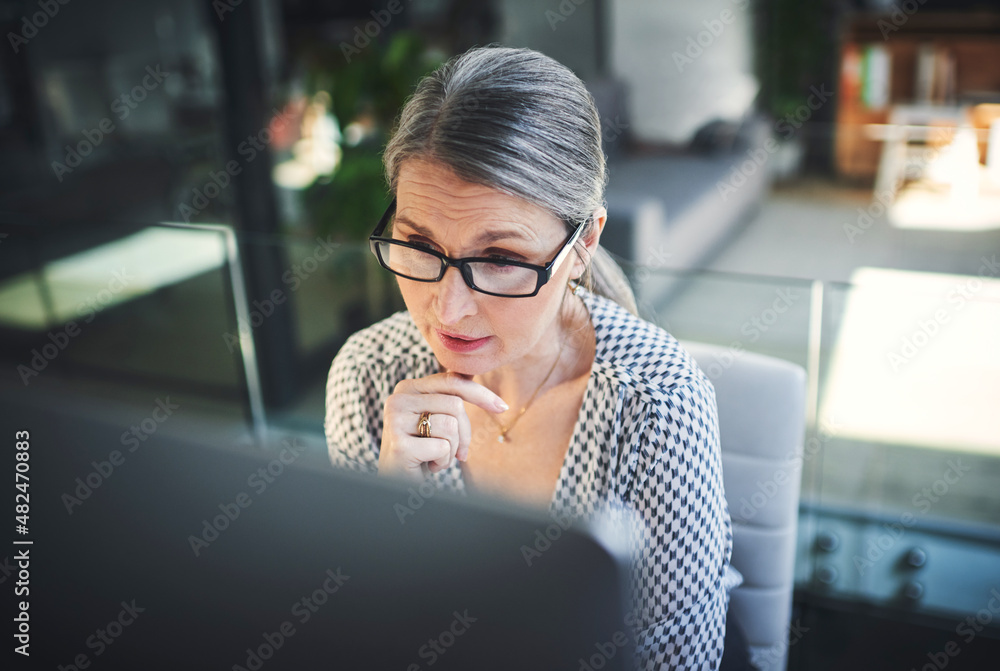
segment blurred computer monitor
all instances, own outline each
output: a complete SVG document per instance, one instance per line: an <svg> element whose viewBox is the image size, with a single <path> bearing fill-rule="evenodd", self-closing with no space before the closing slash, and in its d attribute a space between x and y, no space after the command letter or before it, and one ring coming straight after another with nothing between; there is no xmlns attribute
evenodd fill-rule
<svg viewBox="0 0 1000 671"><path fill-rule="evenodd" d="M632 668L632 635L624 623L625 568L617 554L577 525L564 530L553 518L507 505L468 500L359 475L301 466L298 441L287 439L256 455L152 436L134 448L120 426L52 420L56 411L35 416L18 413L18 424L31 428L32 525L29 533L31 565L31 667L56 669L177 668L220 669L531 669Z"/></svg>

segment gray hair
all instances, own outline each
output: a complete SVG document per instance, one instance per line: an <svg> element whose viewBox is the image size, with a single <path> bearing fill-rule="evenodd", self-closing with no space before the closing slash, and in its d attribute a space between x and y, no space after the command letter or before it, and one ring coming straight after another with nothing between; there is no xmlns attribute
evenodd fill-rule
<svg viewBox="0 0 1000 671"><path fill-rule="evenodd" d="M508 193L543 208L573 226L593 226L592 213L603 205L608 170L601 144L601 123L591 94L573 71L535 50L491 46L472 49L448 61L421 81L405 105L383 156L389 189L395 194L402 162L416 158L437 161L449 167L459 178ZM582 281L590 289L613 300L636 314L635 298L624 274L607 252L599 247Z"/></svg>

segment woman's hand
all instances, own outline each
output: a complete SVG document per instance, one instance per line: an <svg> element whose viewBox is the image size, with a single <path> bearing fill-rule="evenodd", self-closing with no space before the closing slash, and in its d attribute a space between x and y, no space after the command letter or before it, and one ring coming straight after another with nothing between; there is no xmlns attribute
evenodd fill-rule
<svg viewBox="0 0 1000 671"><path fill-rule="evenodd" d="M399 382L384 404L384 425L378 464L380 474L395 474L420 482L423 478L422 465L426 463L431 473L435 473L450 466L453 458L466 461L471 440L471 424L462 401L471 403L493 413L504 412L509 408L498 395L466 376L451 371ZM431 437L418 437L417 426L422 412L430 412Z"/></svg>

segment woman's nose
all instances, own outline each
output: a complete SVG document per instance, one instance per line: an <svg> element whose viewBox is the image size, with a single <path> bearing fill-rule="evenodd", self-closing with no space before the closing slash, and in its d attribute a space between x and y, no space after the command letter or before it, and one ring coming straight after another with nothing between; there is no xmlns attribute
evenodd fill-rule
<svg viewBox="0 0 1000 671"><path fill-rule="evenodd" d="M455 324L465 317L476 313L476 308L474 292L466 283L459 269L454 267L448 267L443 278L435 285L437 289L436 306L439 320L442 325Z"/></svg>

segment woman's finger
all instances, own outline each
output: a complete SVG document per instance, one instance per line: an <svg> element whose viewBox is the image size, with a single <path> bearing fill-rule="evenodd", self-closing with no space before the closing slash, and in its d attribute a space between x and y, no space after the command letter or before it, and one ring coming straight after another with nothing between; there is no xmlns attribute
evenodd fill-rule
<svg viewBox="0 0 1000 671"><path fill-rule="evenodd" d="M456 396L489 412L498 413L503 412L509 409L503 399L489 389L466 376L451 372L445 372L410 380L405 380L397 384L394 393L427 395L438 394Z"/></svg>
<svg viewBox="0 0 1000 671"><path fill-rule="evenodd" d="M435 437L447 437L454 440L455 448L453 455L460 455L464 461L471 442L471 423L466 412L463 400L457 396L442 394L397 393L387 399L384 413L386 418L394 418L400 423L396 425L399 432L417 436L419 420L423 412L442 418L437 422L431 420L432 432ZM441 427L436 431L432 431L435 425Z"/></svg>
<svg viewBox="0 0 1000 671"><path fill-rule="evenodd" d="M452 414L430 414L427 419L430 426L430 438L447 440L449 444L449 452L446 460L442 463L440 459L435 462L442 468L449 467L452 459L456 457L461 445L460 430L460 419ZM436 472L432 466L432 472Z"/></svg>
<svg viewBox="0 0 1000 671"><path fill-rule="evenodd" d="M408 457L405 466L407 470L412 470L419 474L421 464L427 464L430 471L435 473L446 468L450 462L453 448L449 440L442 438L414 438L412 445L407 451Z"/></svg>
<svg viewBox="0 0 1000 671"><path fill-rule="evenodd" d="M457 416L465 413L465 407L462 399L458 396L434 393L423 394L419 393L406 393L396 392L387 399L385 405L385 415L393 414L400 416L407 414L414 414L418 416L424 412ZM416 420L413 421L412 432L416 436Z"/></svg>

